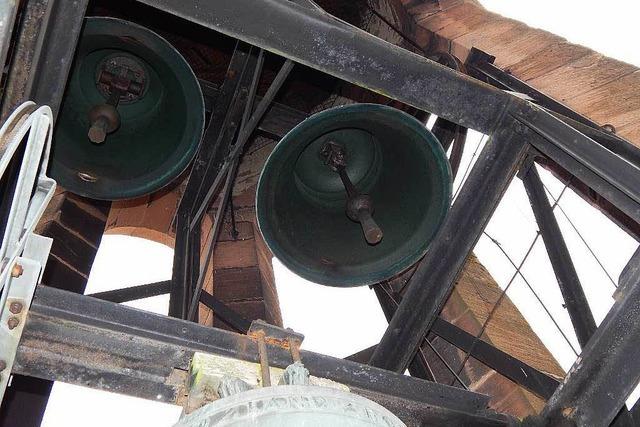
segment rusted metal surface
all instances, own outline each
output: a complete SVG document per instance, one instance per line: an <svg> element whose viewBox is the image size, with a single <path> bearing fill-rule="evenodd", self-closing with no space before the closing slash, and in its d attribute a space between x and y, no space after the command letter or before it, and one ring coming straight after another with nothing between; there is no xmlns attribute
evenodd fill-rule
<svg viewBox="0 0 640 427"><path fill-rule="evenodd" d="M176 380L176 371L187 371L192 354L197 351L258 363L259 359L256 341L250 337L136 310L115 304L40 286L31 309L16 362L14 373L52 379L160 401L176 403L184 391L184 385ZM364 395L409 408L411 416L426 420L451 415L452 419L476 420L481 425L505 425L509 418L486 411L488 397L482 395L306 351L301 351L299 355L312 375L342 383ZM291 352L287 349L266 343L270 367L283 368L292 363Z"/></svg>
<svg viewBox="0 0 640 427"><path fill-rule="evenodd" d="M1 117L3 121L14 108L24 101L30 99L40 104L50 106L55 117L61 104L70 68L72 63L88 0L28 0L18 35L18 40L12 61L3 101Z"/></svg>
<svg viewBox="0 0 640 427"><path fill-rule="evenodd" d="M560 386L549 400L543 412L543 421L539 425L557 425L568 420L579 426L605 427L612 422L623 406L640 379L640 347L638 343L640 337L640 254L637 250L623 272L616 296L616 302L589 341Z"/></svg>
<svg viewBox="0 0 640 427"><path fill-rule="evenodd" d="M36 65L38 54L38 45L43 33L45 32L51 1L47 0L30 0L25 7L19 31L17 33L18 41L13 56L3 96L1 120L4 121L9 115L24 99L31 87L31 71Z"/></svg>
<svg viewBox="0 0 640 427"><path fill-rule="evenodd" d="M278 0L240 0L224 3L203 1L187 2L180 0L138 0L143 3L228 35L352 83L471 128L490 133L502 113L504 106L512 96L413 53L384 41L326 13L290 2ZM256 10L269 12L256 19Z"/></svg>
<svg viewBox="0 0 640 427"><path fill-rule="evenodd" d="M291 351L292 349L292 344L297 345L298 349L304 339L304 335L296 332L291 329L284 329L267 323L261 320L256 320L251 323L251 325L247 335L255 339L264 339L264 341L270 345L279 347L283 349Z"/></svg>

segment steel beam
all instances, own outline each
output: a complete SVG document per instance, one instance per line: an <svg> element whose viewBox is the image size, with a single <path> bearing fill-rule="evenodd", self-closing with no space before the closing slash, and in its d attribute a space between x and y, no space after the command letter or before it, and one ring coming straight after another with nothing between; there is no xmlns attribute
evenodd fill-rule
<svg viewBox="0 0 640 427"><path fill-rule="evenodd" d="M640 148L634 145L630 142L617 136L611 132L592 127L570 118L550 111L554 116L604 147L628 161L636 166L640 165Z"/></svg>
<svg viewBox="0 0 640 427"><path fill-rule="evenodd" d="M14 373L67 382L175 404L183 392L190 360L194 352L199 351L255 363L259 362L257 342L248 336L199 325L192 322L161 316L120 305L43 286L38 288L30 311L15 365ZM506 425L512 419L487 411L488 396L442 385L307 351L300 351L301 359L312 375L333 380L349 386L352 391L396 408L413 419L412 425L447 421L449 425ZM283 368L292 362L290 349L267 343L268 358L272 366Z"/></svg>
<svg viewBox="0 0 640 427"><path fill-rule="evenodd" d="M213 311L213 314L225 323L240 333L247 333L251 325L251 322L225 304L217 298L206 291L202 290L199 301Z"/></svg>
<svg viewBox="0 0 640 427"><path fill-rule="evenodd" d="M583 351L559 388L549 400L542 414L546 425L558 424L564 420L569 420L580 426L608 426L620 411L628 397L640 379L640 323L637 318L640 311L640 259L636 256L626 270L624 280L616 295L617 300Z"/></svg>
<svg viewBox="0 0 640 427"><path fill-rule="evenodd" d="M0 5L0 65L4 69L8 51L11 44L13 30L18 7L19 0L4 0Z"/></svg>
<svg viewBox="0 0 640 427"><path fill-rule="evenodd" d="M548 255L558 282L564 301L580 346L584 348L595 331L597 327L569 252L546 194L542 182L534 164L532 162L523 173L522 179Z"/></svg>
<svg viewBox="0 0 640 427"><path fill-rule="evenodd" d="M640 166L632 163L599 144L541 108L531 105L525 110L520 110L514 115L540 136L529 141L536 148L586 184L636 221L640 223L640 187L638 183L640 176Z"/></svg>
<svg viewBox="0 0 640 427"><path fill-rule="evenodd" d="M559 385L559 381L515 358L482 340L477 340L475 336L438 316L432 325L431 332L483 363L487 366L544 399L548 399L554 392ZM383 284L379 284L374 288L379 301L388 320L397 309L398 304L396 299L386 288L382 288ZM346 359L357 361L368 361L375 350L376 345L350 356ZM416 377L411 369L420 360L415 356L409 367L411 374Z"/></svg>
<svg viewBox="0 0 640 427"><path fill-rule="evenodd" d="M483 51L476 48L472 48L467 58L465 65L470 75L499 88L524 94L531 98L539 105L592 127L596 128L600 128L600 126L588 118L576 112L565 105L546 95L509 73L494 65L495 57Z"/></svg>
<svg viewBox="0 0 640 427"><path fill-rule="evenodd" d="M227 71L227 77L220 90L212 116L205 132L176 214L176 239L174 247L174 258L172 278L174 284L170 293L169 315L175 317L186 318L191 300L192 275L194 256L200 257L200 243L195 244L191 232L192 226L193 210L198 208L197 201L202 198L201 192L209 190L205 183L211 183L222 164L229 150L232 139L228 137L223 144L222 137L223 130L231 124L228 118L233 113L242 115L242 108L232 106L241 104L241 95L251 81L251 72L245 72L250 62L255 62L256 58L251 55L253 48L238 41ZM240 122L233 124L236 129ZM200 270L197 266L194 274Z"/></svg>
<svg viewBox="0 0 640 427"><path fill-rule="evenodd" d="M285 0L247 0L219 1L197 0L187 2L183 0L137 0L143 3L262 48L276 54L400 101L419 109L433 113L448 120L490 134L501 115L503 108L513 96L378 38L315 8L310 8Z"/></svg>
<svg viewBox="0 0 640 427"><path fill-rule="evenodd" d="M485 146L464 185L445 222L426 255L420 262L415 273L407 285L405 294L370 362L374 366L398 372L404 372L443 306L469 254L480 236L526 153L528 132L525 126L508 116L501 119L501 126Z"/></svg>
<svg viewBox="0 0 640 427"><path fill-rule="evenodd" d="M273 102L258 125L259 130L268 134L277 139L281 139L291 130L297 125L308 117L308 114L280 103ZM205 98L205 104L207 111L212 112L217 98L220 92L216 85L207 81L200 79L199 82ZM254 106L259 104L263 96L256 96L255 102Z"/></svg>
<svg viewBox="0 0 640 427"><path fill-rule="evenodd" d="M465 65L472 76L502 89L522 93L530 97L539 105L543 107L560 119L600 144L631 162L640 165L640 149L626 140L615 135L587 117L580 114L564 104L557 101L509 73L499 68L492 63L496 58L473 47Z"/></svg>
<svg viewBox="0 0 640 427"><path fill-rule="evenodd" d="M548 399L558 387L559 381L521 361L482 340L477 340L475 336L439 317L434 323L431 331L436 335L465 352L469 352L472 357L478 360L497 372L506 377L544 399Z"/></svg>
<svg viewBox="0 0 640 427"><path fill-rule="evenodd" d="M390 321L397 308L398 304L389 286L385 283L381 283L372 287L375 292L388 323ZM431 381L436 381L431 368L428 362L422 346L420 346L417 351L416 355L412 360L408 366L409 373L414 377L425 379ZM364 363L367 363L375 350L375 345L372 351L369 355ZM366 353L366 349L365 354L361 354L357 357L363 358ZM346 359L352 360L350 357Z"/></svg>
<svg viewBox="0 0 640 427"><path fill-rule="evenodd" d="M86 295L91 297L117 303L121 303L136 300L152 297L169 293L171 289L171 280L156 282L142 285L123 288Z"/></svg>
<svg viewBox="0 0 640 427"><path fill-rule="evenodd" d="M60 107L82 27L88 0L30 0L27 4L16 50L11 66L2 108L3 119L20 104L29 99L34 101L38 104L50 106L55 118Z"/></svg>

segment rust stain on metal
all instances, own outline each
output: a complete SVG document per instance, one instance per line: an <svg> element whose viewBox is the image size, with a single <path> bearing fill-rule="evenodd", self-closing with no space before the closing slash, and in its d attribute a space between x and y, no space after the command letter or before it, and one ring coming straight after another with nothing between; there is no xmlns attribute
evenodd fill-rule
<svg viewBox="0 0 640 427"><path fill-rule="evenodd" d="M20 277L23 274L24 270L24 269L21 264L15 263L12 268L11 273L11 277L16 278Z"/></svg>
<svg viewBox="0 0 640 427"><path fill-rule="evenodd" d="M251 332L247 335L257 343L262 339L264 339L265 343L271 345L279 347L289 351L290 347L290 343L288 338L281 339L268 336L263 331L259 330L261 331Z"/></svg>

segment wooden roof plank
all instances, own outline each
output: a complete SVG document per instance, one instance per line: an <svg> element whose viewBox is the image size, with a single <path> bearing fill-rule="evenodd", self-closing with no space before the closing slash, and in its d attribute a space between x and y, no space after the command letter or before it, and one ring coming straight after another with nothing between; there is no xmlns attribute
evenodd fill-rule
<svg viewBox="0 0 640 427"><path fill-rule="evenodd" d="M635 67L607 57L597 52L592 53L555 69L534 79L528 80L529 84L562 102L566 102L579 96L594 90L635 71Z"/></svg>
<svg viewBox="0 0 640 427"><path fill-rule="evenodd" d="M428 16L425 18L415 17L418 24L447 38L454 39L467 33L489 21L490 17L483 11L476 6L468 3L464 3L441 12Z"/></svg>
<svg viewBox="0 0 640 427"><path fill-rule="evenodd" d="M541 50L532 53L528 56L509 66L509 71L523 81L528 81L542 76L568 63L571 63L592 53L593 51L583 46L570 43L565 40L558 37L558 41L547 46Z"/></svg>
<svg viewBox="0 0 640 427"><path fill-rule="evenodd" d="M640 123L640 70L636 70L589 91L568 100L567 104L601 124L609 123L621 130L625 127ZM626 128L625 132L630 132L630 128Z"/></svg>
<svg viewBox="0 0 640 427"><path fill-rule="evenodd" d="M504 69L508 69L513 65L518 63L528 58L535 57L537 53L552 45L557 43L562 39L554 34L544 31L540 31L518 25L500 36L505 40L509 40L509 43L498 43L494 45L491 54L496 56L496 65Z"/></svg>
<svg viewBox="0 0 640 427"><path fill-rule="evenodd" d="M465 34L453 39L454 42L470 47L476 47L487 52L492 54L496 47L501 44L506 34L520 26L516 21L506 20L496 22L489 20Z"/></svg>

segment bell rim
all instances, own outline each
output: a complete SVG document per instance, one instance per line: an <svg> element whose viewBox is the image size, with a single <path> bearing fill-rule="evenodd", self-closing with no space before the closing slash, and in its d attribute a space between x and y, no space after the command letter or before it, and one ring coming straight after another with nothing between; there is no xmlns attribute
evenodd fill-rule
<svg viewBox="0 0 640 427"><path fill-rule="evenodd" d="M347 288L373 285L396 276L406 271L418 262L426 253L445 220L451 205L453 184L451 168L445 151L435 135L414 117L403 111L386 105L370 103L356 103L330 108L309 116L288 132L278 143L268 157L259 178L256 193L255 203L256 209L256 222L260 233L266 245L273 254L286 268L310 282L330 287ZM385 269L365 277L360 276L358 281L338 279L324 274L316 269L305 268L301 263L291 262L279 245L275 245L271 242L277 242L276 235L268 224L264 224L266 217L266 211L267 207L263 200L266 196L264 188L268 166L273 155L277 158L286 147L283 142L294 137L304 129L304 123L324 119L343 113L356 109L360 112L378 112L382 111L401 117L414 130L424 135L430 147L443 162L437 162L446 182L443 197L443 202L438 219L438 226L434 228L433 233L425 239L419 250L409 254Z"/></svg>

